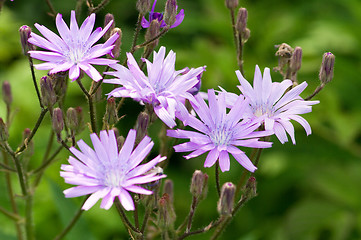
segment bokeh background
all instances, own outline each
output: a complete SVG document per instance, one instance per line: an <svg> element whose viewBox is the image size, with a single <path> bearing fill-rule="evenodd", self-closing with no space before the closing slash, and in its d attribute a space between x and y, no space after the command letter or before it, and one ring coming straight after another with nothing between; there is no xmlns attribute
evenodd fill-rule
<svg viewBox="0 0 361 240"><path fill-rule="evenodd" d="M241 0L239 5L248 9L248 26L251 31L251 37L244 48L245 77L252 81L255 65L272 68L278 65L274 45L285 42L293 47L300 46L303 50L302 67L298 75L299 81L307 81L309 85L302 97L308 96L319 84L318 73L323 52L330 51L336 55L334 80L315 98L321 102L313 108L313 112L305 116L312 126L313 134L307 137L301 126L295 122L297 144L287 143L283 145L273 136L274 146L263 152L256 176L258 183L258 196L241 209L220 239L240 240L329 239L336 240L361 239L361 76L361 1L317 0L290 1L282 0ZM176 68L208 66L202 78L202 91L220 86L238 94L238 81L234 72L237 68L229 12L225 7L223 0L178 0L179 8L185 10L186 16L183 23L160 40L160 44L177 52ZM17 0L6 2L0 14L0 83L7 79L11 84L14 98L13 109L16 113L10 132L10 143L14 148L20 143L22 130L33 127L40 111L32 82L27 60L22 54L18 31L19 27L24 24L32 26L37 22L55 31L55 21L47 14L48 8L44 0ZM66 162L69 153L63 151L58 157L56 163L49 168L36 192L34 201L36 233L38 239L51 239L64 228L82 202L82 198L65 199L62 191L69 187L59 175L60 165ZM214 169L203 169L204 156L187 161L179 154L174 154L165 173L174 181L175 191L176 225L180 224L188 212L192 200L189 191L190 179L195 168L210 174L208 198L202 201L196 213L193 229L204 226L217 217ZM102 210L98 204L85 213L66 239L129 239L115 209ZM112 0L97 16L96 26L103 26L103 16L109 12L115 15L116 24L123 32L122 63L129 48L137 16L134 0ZM47 117L35 138L35 153L30 162L30 167L36 168L40 164L49 134L50 122ZM120 114L127 114L117 126L124 135L134 126L135 114L143 108L136 103L128 99ZM87 112L86 102L77 84L70 83L67 107L83 106ZM63 15L65 21L69 23L70 11L76 4L76 0L53 0L54 8ZM0 214L0 239L15 239L14 224L4 216ZM221 182L231 181L237 183L243 168L233 160L230 171L221 174ZM9 203L4 182L4 174L0 171L0 205L9 209ZM151 127L150 134L156 143L160 125L159 121ZM193 236L188 239L209 239L210 234ZM90 144L89 131L85 130L82 135L83 139ZM0 101L0 116L5 118L5 105ZM273 81L283 80L278 73L272 72ZM99 116L104 112L103 101L98 103ZM163 11L164 1L159 0L156 10ZM46 71L37 71L38 78L45 75ZM86 17L86 9L84 5L81 21ZM84 84L90 87L90 79L83 79ZM14 175L14 183L18 182ZM156 144L155 151L160 147Z"/></svg>

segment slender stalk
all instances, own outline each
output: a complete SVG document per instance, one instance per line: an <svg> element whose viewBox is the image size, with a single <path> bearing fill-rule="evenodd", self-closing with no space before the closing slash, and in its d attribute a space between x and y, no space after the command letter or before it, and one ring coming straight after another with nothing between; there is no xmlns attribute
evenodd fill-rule
<svg viewBox="0 0 361 240"><path fill-rule="evenodd" d="M140 232L143 234L147 225L148 220L152 211L152 209L148 206L146 209L146 210L143 221L142 226Z"/></svg>
<svg viewBox="0 0 361 240"><path fill-rule="evenodd" d="M11 176L9 172L5 172L5 179L11 206L13 214L18 216L18 209L15 201L13 188L12 185ZM21 240L23 239L23 235L20 223L20 221L17 221L16 220L15 225L17 236L18 239ZM8 155L4 152L6 151L2 151L4 162L5 166L9 164L7 156Z"/></svg>
<svg viewBox="0 0 361 240"><path fill-rule="evenodd" d="M16 172L16 170L5 164L0 162L0 167L1 167L5 169L2 171L9 172Z"/></svg>
<svg viewBox="0 0 361 240"><path fill-rule="evenodd" d="M139 229L139 225L138 210L138 201L134 201L134 203L135 209L133 213L134 215L134 220L135 228L138 229Z"/></svg>
<svg viewBox="0 0 361 240"><path fill-rule="evenodd" d="M137 45L134 47L134 51L138 50L139 49L144 47L153 42L167 33L169 29L169 26L166 26L160 33L151 39L147 41L144 42L144 43Z"/></svg>
<svg viewBox="0 0 361 240"><path fill-rule="evenodd" d="M93 95L90 95L88 91L84 88L83 84L82 84L80 79L77 79L77 82L79 86L85 95L88 100L89 110L90 114L91 128L92 132L96 133L97 131L96 123L95 108L93 100Z"/></svg>
<svg viewBox="0 0 361 240"><path fill-rule="evenodd" d="M216 187L219 198L221 193L221 192L219 177L219 164L217 161L215 168L215 173Z"/></svg>
<svg viewBox="0 0 361 240"><path fill-rule="evenodd" d="M205 227L202 228L191 232L187 232L180 236L177 240L181 240L184 239L189 236L199 234L204 233L216 227L222 222L224 218L221 216L217 221L213 222L212 222Z"/></svg>
<svg viewBox="0 0 361 240"><path fill-rule="evenodd" d="M25 199L25 224L26 234L27 240L33 240L35 239L34 234L33 214L33 208L32 210L33 204L33 198L32 193L28 192L28 193Z"/></svg>
<svg viewBox="0 0 361 240"><path fill-rule="evenodd" d="M325 83L323 83L317 87L313 93L304 99L305 100L307 101L310 100L315 96L325 87Z"/></svg>
<svg viewBox="0 0 361 240"><path fill-rule="evenodd" d="M19 154L26 149L27 145L32 139L40 126L44 118L44 117L48 110L47 108L42 108L41 111L40 115L33 129L28 137L24 140L23 144L19 147L18 148L15 153L17 155Z"/></svg>
<svg viewBox="0 0 361 240"><path fill-rule="evenodd" d="M105 7L106 4L108 4L110 0L104 0L95 7L90 8L89 10L89 14L95 13L102 9L104 7Z"/></svg>
<svg viewBox="0 0 361 240"><path fill-rule="evenodd" d="M55 17L57 13L54 8L53 5L50 0L45 0L48 6L51 13L49 14L53 17Z"/></svg>
<svg viewBox="0 0 361 240"><path fill-rule="evenodd" d="M131 51L132 55L136 50L135 48L137 43L138 38L141 28L141 21L144 15L141 12L138 16L137 24L136 25L136 29L134 34L133 41L131 49L130 53ZM124 62L123 66L125 64Z"/></svg>
<svg viewBox="0 0 361 240"><path fill-rule="evenodd" d="M80 208L79 208L74 216L64 230L53 239L55 240L59 240L63 238L75 225L78 220L79 220L81 216L84 211L82 208L82 207L86 201L89 197L91 195L87 195L83 202L80 206Z"/></svg>
<svg viewBox="0 0 361 240"><path fill-rule="evenodd" d="M31 55L28 55L28 59L31 71L33 82L37 95L39 103L41 108L43 109L44 107L42 103L40 92L37 84L34 68L33 62L31 57L29 56Z"/></svg>
<svg viewBox="0 0 361 240"><path fill-rule="evenodd" d="M192 225L192 222L193 218L198 202L196 197L193 197L193 198L192 202L191 207L188 218L188 222L186 230L186 233L191 231L190 230Z"/></svg>
<svg viewBox="0 0 361 240"><path fill-rule="evenodd" d="M121 219L126 227L129 231L133 231L137 233L141 233L138 229L133 226L128 219L123 210L120 201L119 203L119 199L116 199L115 201L115 205L121 218Z"/></svg>
<svg viewBox="0 0 361 240"><path fill-rule="evenodd" d="M19 215L9 211L4 208L0 206L0 212L4 214L6 216L10 218L12 220L16 222L14 223L19 222L23 221L21 217Z"/></svg>

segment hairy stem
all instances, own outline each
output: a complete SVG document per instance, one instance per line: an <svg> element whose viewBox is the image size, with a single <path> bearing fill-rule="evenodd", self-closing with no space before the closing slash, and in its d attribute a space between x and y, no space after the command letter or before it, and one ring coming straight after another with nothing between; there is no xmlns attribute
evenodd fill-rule
<svg viewBox="0 0 361 240"><path fill-rule="evenodd" d="M317 87L313 93L304 99L305 100L307 101L310 100L315 96L325 87L325 83L323 83Z"/></svg>
<svg viewBox="0 0 361 240"><path fill-rule="evenodd" d="M219 176L219 162L217 162L215 168L215 173L216 187L219 198L221 194Z"/></svg>
<svg viewBox="0 0 361 240"><path fill-rule="evenodd" d="M43 109L44 107L42 103L40 92L37 84L34 68L33 61L29 54L28 57L28 59L31 71L33 83L36 91L39 103L41 108Z"/></svg>
<svg viewBox="0 0 361 240"><path fill-rule="evenodd" d="M55 18L55 17L57 14L57 13L54 8L53 5L50 0L45 0L48 6L50 11L49 15L50 15Z"/></svg>
<svg viewBox="0 0 361 240"><path fill-rule="evenodd" d="M93 95L89 94L89 92L84 88L83 84L82 84L80 79L77 79L76 81L88 100L89 110L90 117L91 127L92 132L97 133L96 120L95 106L93 100Z"/></svg>

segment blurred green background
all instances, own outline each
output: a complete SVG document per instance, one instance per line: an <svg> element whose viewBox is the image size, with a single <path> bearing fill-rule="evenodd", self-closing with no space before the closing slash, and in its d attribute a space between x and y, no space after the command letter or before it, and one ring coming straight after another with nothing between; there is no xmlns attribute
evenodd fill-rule
<svg viewBox="0 0 361 240"><path fill-rule="evenodd" d="M295 122L297 144L287 143L283 145L273 136L274 146L264 151L256 176L258 183L258 196L247 204L237 215L221 238L238 240L279 239L312 239L353 240L361 239L361 91L361 1L357 0L299 0L295 1L277 0L243 0L239 5L248 9L248 26L251 31L251 37L245 47L244 57L246 78L252 80L255 65L272 68L277 65L274 45L286 42L293 47L300 46L303 50L303 64L298 76L299 81L307 81L309 86L303 94L304 98L319 85L318 76L322 55L325 51L331 51L336 57L334 80L315 98L321 102L313 108L313 112L304 116L312 126L313 134L307 137L301 126ZM220 86L230 91L239 92L236 87L238 81L234 72L237 68L229 12L225 7L223 0L178 0L179 8L185 10L186 16L183 23L160 40L160 44L177 52L176 68L208 66L203 76L202 91ZM0 82L6 80L11 83L14 97L13 109L16 113L10 132L10 143L14 148L20 143L22 130L33 127L40 111L32 83L28 62L21 52L18 30L23 23L32 27L36 22L55 31L55 22L47 14L48 8L44 0L16 0L12 2L7 1L0 14ZM51 239L62 230L81 203L82 198L64 199L62 191L69 187L59 175L60 165L66 163L68 153L64 151L58 157L58 161L49 168L35 194L34 215L37 239ZM203 169L204 156L186 161L181 154L174 154L165 173L174 180L177 226L181 223L188 212L192 200L189 191L190 179L195 168L210 174L208 198L200 203L192 229L204 226L217 217L214 169ZM66 239L129 239L115 210L102 210L98 204L85 213ZM108 12L115 14L116 24L123 32L122 63L129 48L137 16L134 0L113 0L97 16L96 26L103 26L103 16ZM34 139L36 150L29 166L36 168L40 164L49 134L50 123L47 117ZM129 99L120 114L127 114L118 125L120 132L126 134L133 125L135 118L129 111L141 111L141 106ZM86 101L76 84L70 83L67 107L83 106L87 113ZM69 24L70 10L75 7L76 0L53 0L54 8L63 15L65 21ZM15 239L14 224L0 213L0 239ZM231 181L237 183L243 168L233 160L230 171L221 174L221 182ZM0 205L10 209L3 175L0 171ZM156 142L160 122L150 128L150 134ZM188 239L209 239L210 234L193 236ZM5 117L5 104L0 102L0 117ZM278 73L272 72L273 81L280 81L282 77ZM89 144L89 133L86 129L81 136ZM164 1L159 0L156 10L163 11ZM104 100L98 104L100 116L103 112ZM82 20L87 16L84 4ZM46 71L37 71L39 79ZM90 86L90 81L83 80L85 85ZM155 154L159 146L155 145ZM14 175L14 183L18 182Z"/></svg>

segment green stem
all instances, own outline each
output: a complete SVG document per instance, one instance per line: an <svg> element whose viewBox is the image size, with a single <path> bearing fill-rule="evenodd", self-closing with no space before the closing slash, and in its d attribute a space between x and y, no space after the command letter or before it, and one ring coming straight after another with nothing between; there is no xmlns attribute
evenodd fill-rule
<svg viewBox="0 0 361 240"><path fill-rule="evenodd" d="M310 100L315 96L325 87L325 83L322 83L321 85L317 87L313 93L304 99L305 100L307 101Z"/></svg>
<svg viewBox="0 0 361 240"><path fill-rule="evenodd" d="M164 35L169 31L169 26L166 26L160 33L151 39L149 40L144 42L144 43L137 45L134 47L134 51L135 51L148 45L149 44L150 44Z"/></svg>
<svg viewBox="0 0 361 240"><path fill-rule="evenodd" d="M11 219L16 222L21 222L22 220L22 218L17 214L10 212L2 207L0 205L0 212L3 213L3 214Z"/></svg>
<svg viewBox="0 0 361 240"><path fill-rule="evenodd" d="M120 202L119 203L119 199L116 199L115 201L115 205L118 211L119 215L121 218L121 219L126 227L129 231L133 231L137 233L141 233L140 231L131 224L124 212Z"/></svg>
<svg viewBox="0 0 361 240"><path fill-rule="evenodd" d="M141 21L144 15L140 13L138 16L137 24L136 25L136 29L134 35L133 41L130 53L132 54L137 50L135 49L137 42L138 38L141 28ZM125 65L126 61L122 64Z"/></svg>
<svg viewBox="0 0 361 240"><path fill-rule="evenodd" d="M88 91L84 88L83 84L82 84L80 79L77 79L77 82L79 86L85 95L88 100L89 110L90 117L91 127L92 132L97 133L96 120L95 108L93 100L93 95L90 95Z"/></svg>
<svg viewBox="0 0 361 240"><path fill-rule="evenodd" d="M29 192L26 197L25 200L25 225L27 240L33 240L35 239L34 234L33 215L33 209L32 211L33 203L33 198L32 193Z"/></svg>
<svg viewBox="0 0 361 240"><path fill-rule="evenodd" d="M53 17L54 17L58 14L57 13L54 8L53 5L50 0L45 0L48 6L51 13L49 14Z"/></svg>
<svg viewBox="0 0 361 240"><path fill-rule="evenodd" d="M89 13L90 14L95 13L102 9L104 6L105 8L105 5L109 3L110 0L103 0L102 2L98 4L95 8L90 8Z"/></svg>
<svg viewBox="0 0 361 240"><path fill-rule="evenodd" d="M188 222L186 230L186 233L191 231L190 230L192 225L192 222L193 218L198 202L196 197L193 197L193 198L192 202L191 207L188 218Z"/></svg>
<svg viewBox="0 0 361 240"><path fill-rule="evenodd" d="M38 87L35 74L34 67L32 59L28 53L28 59L31 71L33 82L37 95L39 103L41 108L43 109L44 107L42 103L40 92Z"/></svg>

